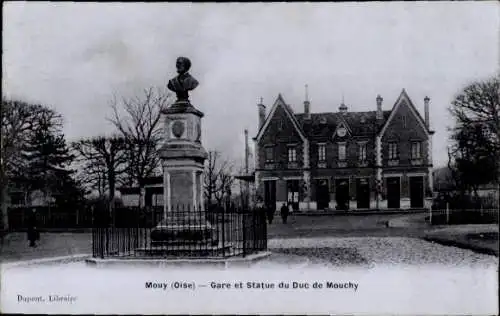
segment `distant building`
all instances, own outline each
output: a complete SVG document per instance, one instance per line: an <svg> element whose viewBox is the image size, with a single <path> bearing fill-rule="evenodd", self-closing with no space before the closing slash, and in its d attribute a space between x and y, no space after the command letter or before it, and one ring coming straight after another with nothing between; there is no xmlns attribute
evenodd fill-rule
<svg viewBox="0 0 500 316"><path fill-rule="evenodd" d="M12 178L8 190L8 205L11 207L18 208L34 206L47 206L51 204L55 203L56 193L48 194L45 193L41 190L28 190L29 184L27 181L19 178Z"/></svg>
<svg viewBox="0 0 500 316"><path fill-rule="evenodd" d="M124 206L161 206L164 204L163 199L163 176L156 176L154 177L150 177L145 179L141 182L142 190L138 187L122 187L117 189L121 195L122 202Z"/></svg>
<svg viewBox="0 0 500 316"><path fill-rule="evenodd" d="M404 88L390 111L383 111L382 106L383 99L377 95L375 111L361 112L351 111L345 104L341 104L337 112L319 113L311 113L311 103L306 99L304 103L304 112L296 114L280 94L267 115L265 104L258 104L259 128L255 139L255 182L258 197L264 200L265 204L279 208L284 203L292 203L294 208L303 210L388 208L392 209L427 208L432 202L432 169L433 165L432 152L432 137L434 133L429 127L429 98L424 98L425 119L420 115Z"/></svg>

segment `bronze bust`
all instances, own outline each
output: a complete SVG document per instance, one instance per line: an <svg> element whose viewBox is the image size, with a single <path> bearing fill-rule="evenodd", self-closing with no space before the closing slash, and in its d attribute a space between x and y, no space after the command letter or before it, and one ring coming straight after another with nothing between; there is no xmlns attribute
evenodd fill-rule
<svg viewBox="0 0 500 316"><path fill-rule="evenodd" d="M178 103L189 103L189 97L188 92L196 88L199 84L197 80L188 73L191 66L191 62L188 58L184 57L178 57L177 59L176 66L178 74L175 78L169 80L167 87L172 91L176 93Z"/></svg>

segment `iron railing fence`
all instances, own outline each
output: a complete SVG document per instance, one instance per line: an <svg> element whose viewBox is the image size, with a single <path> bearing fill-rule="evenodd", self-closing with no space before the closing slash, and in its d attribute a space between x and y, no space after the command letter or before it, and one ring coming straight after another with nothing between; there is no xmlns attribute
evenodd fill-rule
<svg viewBox="0 0 500 316"><path fill-rule="evenodd" d="M485 209L481 208L477 209L453 209L448 208L444 209L430 209L427 218L427 222L433 225L449 225L472 224L499 224L499 210L495 208L489 208Z"/></svg>
<svg viewBox="0 0 500 316"><path fill-rule="evenodd" d="M267 225L264 213L255 210L236 208L215 208L195 207L180 205L175 207L169 212L165 213L163 207L136 208L118 208L111 214L105 210L94 213L94 223L92 232L93 256L97 258L128 258L161 257L217 257L244 256L267 249Z"/></svg>
<svg viewBox="0 0 500 316"><path fill-rule="evenodd" d="M64 207L32 206L14 207L8 209L9 229L11 231L23 231L27 229L29 219L35 209L36 213L36 224L39 229L59 229L82 228L91 228L93 220L92 208L87 206L75 205L76 206Z"/></svg>

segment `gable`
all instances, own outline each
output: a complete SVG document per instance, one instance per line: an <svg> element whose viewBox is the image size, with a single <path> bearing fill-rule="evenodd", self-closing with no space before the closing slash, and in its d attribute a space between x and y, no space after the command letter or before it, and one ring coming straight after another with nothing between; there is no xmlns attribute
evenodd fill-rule
<svg viewBox="0 0 500 316"><path fill-rule="evenodd" d="M275 143L279 140L297 141L302 142L300 134L294 126L294 124L287 114L285 108L279 105L274 112L273 115L268 118L268 123L266 127L258 141L259 144L270 143Z"/></svg>
<svg viewBox="0 0 500 316"><path fill-rule="evenodd" d="M277 133L292 133L292 135L295 135L303 141L307 140L301 128L292 111L289 107L284 101L280 93L272 108L263 125L259 131L255 139L259 144L264 135L277 135Z"/></svg>
<svg viewBox="0 0 500 316"><path fill-rule="evenodd" d="M394 106L387 120L379 133L383 137L387 136L388 131L397 134L402 131L406 131L407 133L412 134L412 137L419 138L427 138L429 131L424 121L411 101L404 89L403 89Z"/></svg>
<svg viewBox="0 0 500 316"><path fill-rule="evenodd" d="M348 125L343 118L340 118L336 128L331 136L333 140L345 139L346 138L351 136L352 134L352 132ZM339 136L339 132L342 132L343 129L343 134L340 134Z"/></svg>

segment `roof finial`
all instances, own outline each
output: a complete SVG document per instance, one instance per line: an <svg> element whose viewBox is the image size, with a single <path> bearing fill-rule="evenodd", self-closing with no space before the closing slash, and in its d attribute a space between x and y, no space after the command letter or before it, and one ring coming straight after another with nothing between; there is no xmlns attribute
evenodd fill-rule
<svg viewBox="0 0 500 316"><path fill-rule="evenodd" d="M260 97L260 104L263 104L263 97Z"/></svg>
<svg viewBox="0 0 500 316"><path fill-rule="evenodd" d="M306 84L305 87L305 101L308 102L309 102L308 93L308 84Z"/></svg>
<svg viewBox="0 0 500 316"><path fill-rule="evenodd" d="M344 94L342 90L342 101L340 106L339 107L339 111L342 113L346 113L347 111L347 107L344 102Z"/></svg>

